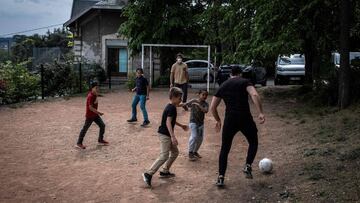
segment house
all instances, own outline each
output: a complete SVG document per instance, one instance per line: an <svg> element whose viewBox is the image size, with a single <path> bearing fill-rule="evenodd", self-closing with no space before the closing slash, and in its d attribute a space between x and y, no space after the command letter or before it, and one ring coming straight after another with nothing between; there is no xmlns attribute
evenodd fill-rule
<svg viewBox="0 0 360 203"><path fill-rule="evenodd" d="M74 44L73 48L75 56L78 61L82 60L87 62L100 64L112 78L118 78L125 80L130 72L141 66L141 57L139 56L131 57L129 53L131 52L128 47L128 39L118 34L118 30L121 24L126 20L121 15L125 6L126 6L129 0L73 0L73 4L72 8L71 17L64 25L66 27L73 33L74 39ZM145 74L149 71L145 69Z"/></svg>

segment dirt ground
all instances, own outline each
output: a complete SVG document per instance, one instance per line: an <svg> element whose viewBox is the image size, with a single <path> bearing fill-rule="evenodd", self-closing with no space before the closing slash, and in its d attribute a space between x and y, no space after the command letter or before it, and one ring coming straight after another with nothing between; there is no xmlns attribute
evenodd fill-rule
<svg viewBox="0 0 360 203"><path fill-rule="evenodd" d="M105 113L103 119L106 125L105 139L111 142L109 146L97 146L98 127L93 123L86 136L84 143L89 147L85 150L79 150L74 148L79 132L84 122L85 104L85 97L60 98L49 101L26 104L20 107L0 107L0 134L2 141L0 145L0 202L291 202L301 200L303 195L308 196L302 177L298 176L301 157L298 153L300 143L296 134L297 128L290 123L286 123L277 117L278 105L264 99L264 106L267 122L263 125L257 124L259 131L259 150L253 166L254 179L246 180L241 170L245 161L247 145L244 137L240 133L235 138L229 157L225 189L218 189L214 184L217 176L218 158L221 143L220 134L214 131L215 121L209 113L205 119L205 140L199 152L204 158L192 163L187 158L189 132L185 132L178 128L174 129L179 142L180 155L172 167L172 172L176 173L176 178L162 179L157 174L153 175L153 189L146 188L140 174L150 166L159 154L159 141L156 133L164 106L168 102L166 90L154 90L147 105L151 125L146 128L139 127L141 123L129 124L125 121L130 117L132 93L122 90L104 93L99 100L99 109ZM273 173L269 175L260 174L257 166L258 161L265 157L272 159L274 163ZM188 123L189 113L178 108L178 122ZM223 117L224 107L223 102L219 108ZM191 91L189 98L195 97L195 93ZM139 111L138 118L142 122L142 115ZM282 108L291 108L291 104ZM210 104L211 95L207 100ZM300 192L299 185L303 185ZM257 114L252 106L253 113Z"/></svg>

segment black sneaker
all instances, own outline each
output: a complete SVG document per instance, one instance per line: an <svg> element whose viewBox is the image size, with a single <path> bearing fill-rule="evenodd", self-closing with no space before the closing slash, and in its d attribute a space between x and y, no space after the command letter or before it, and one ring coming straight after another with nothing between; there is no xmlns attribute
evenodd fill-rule
<svg viewBox="0 0 360 203"><path fill-rule="evenodd" d="M174 173L166 172L160 172L160 177L166 178L169 177L175 177L175 174Z"/></svg>
<svg viewBox="0 0 360 203"><path fill-rule="evenodd" d="M252 168L250 164L246 164L243 170L244 173L246 178L251 179L253 178L252 173Z"/></svg>
<svg viewBox="0 0 360 203"><path fill-rule="evenodd" d="M223 187L225 185L224 182L224 176L220 175L219 174L216 184L216 186L221 187Z"/></svg>
<svg viewBox="0 0 360 203"><path fill-rule="evenodd" d="M137 122L137 119L136 119L130 118L132 119L130 119L126 121L130 123L133 122Z"/></svg>
<svg viewBox="0 0 360 203"><path fill-rule="evenodd" d="M150 124L150 122L151 121L147 120L146 121L145 120L141 126L144 127Z"/></svg>
<svg viewBox="0 0 360 203"><path fill-rule="evenodd" d="M147 173L143 173L142 176L144 181L147 185L151 187L151 183L152 175L151 175Z"/></svg>
<svg viewBox="0 0 360 203"><path fill-rule="evenodd" d="M194 153L193 152L189 152L189 160L191 161L195 161L196 159L196 157Z"/></svg>
<svg viewBox="0 0 360 203"><path fill-rule="evenodd" d="M194 152L193 155L198 158L202 158L202 156L199 156L201 155L197 152Z"/></svg>

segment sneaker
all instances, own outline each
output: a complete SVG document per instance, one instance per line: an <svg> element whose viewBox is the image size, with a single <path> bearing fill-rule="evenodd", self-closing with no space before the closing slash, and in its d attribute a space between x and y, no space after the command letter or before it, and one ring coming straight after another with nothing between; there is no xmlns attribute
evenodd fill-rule
<svg viewBox="0 0 360 203"><path fill-rule="evenodd" d="M137 122L137 119L136 119L130 118L132 119L130 119L126 121L130 123L133 122Z"/></svg>
<svg viewBox="0 0 360 203"><path fill-rule="evenodd" d="M82 149L86 149L86 146L82 144L78 144L77 143L76 148Z"/></svg>
<svg viewBox="0 0 360 203"><path fill-rule="evenodd" d="M194 153L193 152L189 152L189 160L191 161L195 161L196 159L196 157Z"/></svg>
<svg viewBox="0 0 360 203"><path fill-rule="evenodd" d="M160 177L165 177L163 178L168 177L175 177L175 174L174 173L166 172L160 172Z"/></svg>
<svg viewBox="0 0 360 203"><path fill-rule="evenodd" d="M198 158L202 158L202 157L198 152L194 152L193 155Z"/></svg>
<svg viewBox="0 0 360 203"><path fill-rule="evenodd" d="M251 179L253 178L252 173L252 168L250 164L246 164L243 170L244 173L246 178Z"/></svg>
<svg viewBox="0 0 360 203"><path fill-rule="evenodd" d="M151 183L152 175L151 175L147 173L143 173L142 176L145 183L150 187L151 187Z"/></svg>
<svg viewBox="0 0 360 203"><path fill-rule="evenodd" d="M108 145L109 145L109 142L105 141L106 140L102 140L98 142L98 145L105 145L103 146Z"/></svg>
<svg viewBox="0 0 360 203"><path fill-rule="evenodd" d="M150 122L151 121L147 120L146 121L145 120L141 126L144 127L150 124Z"/></svg>
<svg viewBox="0 0 360 203"><path fill-rule="evenodd" d="M224 176L220 175L219 174L216 184L216 186L221 187L225 186L224 185Z"/></svg>

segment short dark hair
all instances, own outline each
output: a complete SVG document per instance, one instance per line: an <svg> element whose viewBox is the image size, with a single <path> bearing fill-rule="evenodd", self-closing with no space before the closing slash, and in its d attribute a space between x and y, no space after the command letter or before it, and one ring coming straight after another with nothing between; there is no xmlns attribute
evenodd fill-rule
<svg viewBox="0 0 360 203"><path fill-rule="evenodd" d="M144 72L142 68L138 68L135 70L137 71L135 72L140 71L141 74L145 73Z"/></svg>
<svg viewBox="0 0 360 203"><path fill-rule="evenodd" d="M95 82L91 82L90 87L92 89L97 86L98 86L98 84L95 80Z"/></svg>
<svg viewBox="0 0 360 203"><path fill-rule="evenodd" d="M243 72L242 71L240 67L238 66L233 66L231 69L231 75L236 76L241 75L239 74Z"/></svg>
<svg viewBox="0 0 360 203"><path fill-rule="evenodd" d="M176 56L176 58L180 58L179 57L183 59L184 57L182 53L178 53Z"/></svg>
<svg viewBox="0 0 360 203"><path fill-rule="evenodd" d="M182 90L180 88L176 87L172 87L169 91L169 98L172 99L174 97L181 97L183 94Z"/></svg>

